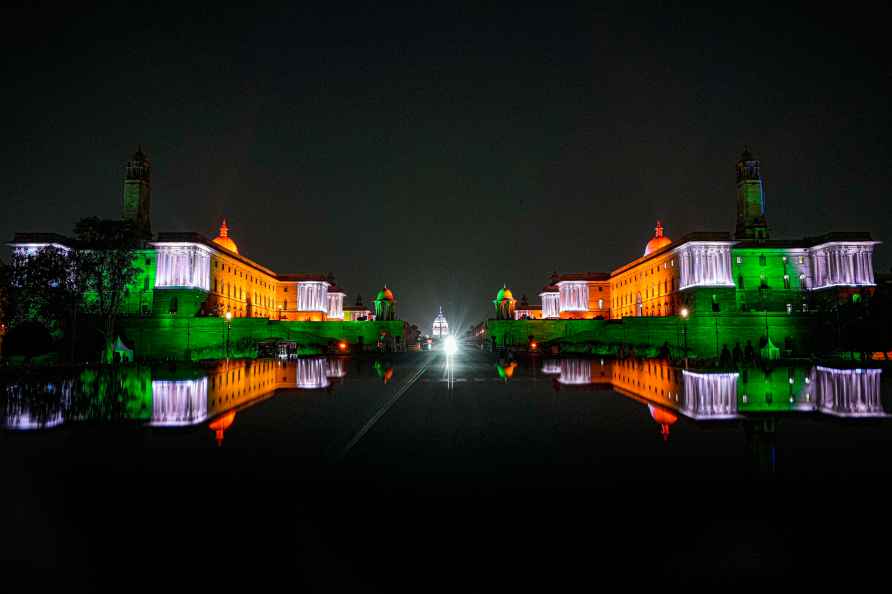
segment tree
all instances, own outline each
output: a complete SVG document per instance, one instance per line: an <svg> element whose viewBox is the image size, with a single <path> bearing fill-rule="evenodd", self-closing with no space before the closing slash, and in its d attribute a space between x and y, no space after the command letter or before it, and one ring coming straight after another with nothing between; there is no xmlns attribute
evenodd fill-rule
<svg viewBox="0 0 892 594"><path fill-rule="evenodd" d="M3 323L11 329L27 321L40 323L52 333L59 335L76 310L81 294L80 278L72 251L52 246L48 246L33 252L21 250L15 251L9 265L3 268L2 285L3 302L0 307L3 313Z"/></svg>
<svg viewBox="0 0 892 594"><path fill-rule="evenodd" d="M129 292L129 286L138 272L132 263L139 244L139 238L135 225L130 221L101 220L95 217L81 219L76 225L74 232L81 246L74 256L76 260L75 266L84 283L84 311L97 317L97 327L105 342L101 360L107 363L112 361L116 321L122 306Z"/></svg>

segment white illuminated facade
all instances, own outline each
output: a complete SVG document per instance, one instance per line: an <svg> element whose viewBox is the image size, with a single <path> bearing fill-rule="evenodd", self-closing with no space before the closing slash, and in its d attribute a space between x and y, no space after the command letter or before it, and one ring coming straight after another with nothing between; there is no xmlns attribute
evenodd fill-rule
<svg viewBox="0 0 892 594"><path fill-rule="evenodd" d="M322 281L299 281L297 284L297 310L308 312L327 312L329 307L328 294L329 283ZM341 306L341 316L343 317L342 304Z"/></svg>
<svg viewBox="0 0 892 594"><path fill-rule="evenodd" d="M684 387L679 408L682 413L693 419L732 419L738 417L737 400L737 391L738 373L699 373L689 372L685 370L683 374Z"/></svg>
<svg viewBox="0 0 892 594"><path fill-rule="evenodd" d="M157 426L184 426L197 424L207 419L208 415L208 377L198 379L180 380L173 381L163 380L152 380L152 413L151 424Z"/></svg>
<svg viewBox="0 0 892 594"><path fill-rule="evenodd" d="M673 251L679 267L679 288L683 290L692 287L735 287L731 262L731 252L732 242L688 242Z"/></svg>
<svg viewBox="0 0 892 594"><path fill-rule="evenodd" d="M342 292L328 292L327 295L328 304L327 315L327 319L344 320L343 301L345 294Z"/></svg>
<svg viewBox="0 0 892 594"><path fill-rule="evenodd" d="M438 314L433 323L432 328L432 337L444 337L449 335L449 325L442 311L442 307L441 307Z"/></svg>
<svg viewBox="0 0 892 594"><path fill-rule="evenodd" d="M809 249L814 283L812 288L816 289L835 286L875 286L872 258L875 242L869 241L863 242L831 242L815 246Z"/></svg>
<svg viewBox="0 0 892 594"><path fill-rule="evenodd" d="M300 389L317 389L329 387L328 374L329 369L326 358L322 357L314 357L312 358L301 358L296 361L296 387Z"/></svg>
<svg viewBox="0 0 892 594"><path fill-rule="evenodd" d="M543 363L541 371L544 374L552 375L556 375L561 373L561 360L551 359L546 359Z"/></svg>
<svg viewBox="0 0 892 594"><path fill-rule="evenodd" d="M557 284L559 291L559 312L570 311L588 311L589 287L588 282L582 281L562 281ZM545 305L543 301L543 317L545 317L544 309Z"/></svg>
<svg viewBox="0 0 892 594"><path fill-rule="evenodd" d="M543 292L539 294L542 305L542 317L545 319L558 319L560 316L560 293L556 291L554 292Z"/></svg>
<svg viewBox="0 0 892 594"><path fill-rule="evenodd" d="M347 375L346 362L343 358L328 358L326 364L327 366L326 377L339 379L344 377Z"/></svg>
<svg viewBox="0 0 892 594"><path fill-rule="evenodd" d="M812 383L816 393L818 410L826 414L843 417L883 417L888 416L884 410L881 398L881 369L835 369L818 366L814 370Z"/></svg>
<svg viewBox="0 0 892 594"><path fill-rule="evenodd" d="M212 249L202 244L182 242L184 243L155 243L157 263L155 283L155 288L196 288L206 291L210 291L210 265Z"/></svg>
<svg viewBox="0 0 892 594"><path fill-rule="evenodd" d="M562 359L560 362L560 374L558 378L558 383L569 385L583 385L592 383L592 362L585 359Z"/></svg>

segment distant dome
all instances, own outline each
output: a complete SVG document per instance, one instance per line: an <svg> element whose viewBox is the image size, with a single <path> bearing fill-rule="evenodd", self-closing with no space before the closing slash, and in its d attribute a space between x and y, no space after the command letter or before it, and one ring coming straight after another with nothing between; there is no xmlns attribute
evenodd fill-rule
<svg viewBox="0 0 892 594"><path fill-rule="evenodd" d="M235 253L238 253L238 249L236 244L228 235L228 228L225 218L220 227L219 235L212 240L215 243Z"/></svg>
<svg viewBox="0 0 892 594"><path fill-rule="evenodd" d="M513 300L513 295L508 287L504 286L499 291L496 298L496 301L502 301L506 299Z"/></svg>
<svg viewBox="0 0 892 594"><path fill-rule="evenodd" d="M379 301L389 301L393 302L395 299L393 292L385 286L382 290L377 293L376 300Z"/></svg>
<svg viewBox="0 0 892 594"><path fill-rule="evenodd" d="M663 227L660 221L658 219L654 237L649 240L644 251L644 255L646 256L672 243L671 239L663 234Z"/></svg>

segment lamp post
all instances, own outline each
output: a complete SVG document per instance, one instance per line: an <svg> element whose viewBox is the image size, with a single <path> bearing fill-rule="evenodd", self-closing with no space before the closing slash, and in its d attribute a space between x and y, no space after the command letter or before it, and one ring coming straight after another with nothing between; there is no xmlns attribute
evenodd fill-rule
<svg viewBox="0 0 892 594"><path fill-rule="evenodd" d="M688 349L687 342L687 322L689 314L689 311L687 307L683 307L680 312L683 321L683 325L682 329L683 337L684 363L686 369L688 366L688 357L687 353Z"/></svg>
<svg viewBox="0 0 892 594"><path fill-rule="evenodd" d="M230 336L232 315L232 311L227 311L225 314L226 325L227 327L225 347L225 354L227 360L229 358L230 342Z"/></svg>

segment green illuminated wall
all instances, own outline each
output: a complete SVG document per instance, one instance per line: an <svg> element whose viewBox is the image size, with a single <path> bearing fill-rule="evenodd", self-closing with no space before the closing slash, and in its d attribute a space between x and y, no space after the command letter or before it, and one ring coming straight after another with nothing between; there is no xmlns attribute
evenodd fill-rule
<svg viewBox="0 0 892 594"><path fill-rule="evenodd" d="M795 367L781 367L769 370L753 369L743 369L737 380L737 394L738 412L745 413L788 412L804 406L808 411L815 401L814 387L808 383L811 368Z"/></svg>
<svg viewBox="0 0 892 594"><path fill-rule="evenodd" d="M817 330L817 323L813 316L775 312L723 313L693 315L686 321L678 317L627 317L620 320L488 320L485 341L495 337L497 347L511 346L526 348L531 335L547 350L549 342L561 344L562 351L591 352L595 354L614 354L619 345L634 346L642 354L652 354L666 342L675 355L683 351L686 336L689 355L697 357L714 357L725 343L730 350L738 340L743 349L748 339L756 349L766 332L766 323L771 341L782 350L789 344L789 355L805 355L825 350L824 337Z"/></svg>
<svg viewBox="0 0 892 594"><path fill-rule="evenodd" d="M808 257L804 250L763 247L732 248L732 266L735 283L737 287L736 306L737 310L768 311L784 312L788 303L794 312L806 311L811 308L810 296L800 279L801 274L807 274ZM789 289L785 283L785 274L788 278Z"/></svg>
<svg viewBox="0 0 892 594"><path fill-rule="evenodd" d="M404 325L402 321L316 322L272 321L262 318L234 318L229 329L224 318L216 317L170 317L161 317L124 319L121 323L126 342L134 348L136 358L193 360L225 358L227 351L227 337L229 347L228 352L230 357L255 357L257 352L257 343L269 340L284 340L296 342L302 345L314 345L324 348L332 341L346 341L352 350L357 350L360 342L367 348L373 348L381 332L387 332L390 336L397 337L402 345Z"/></svg>

